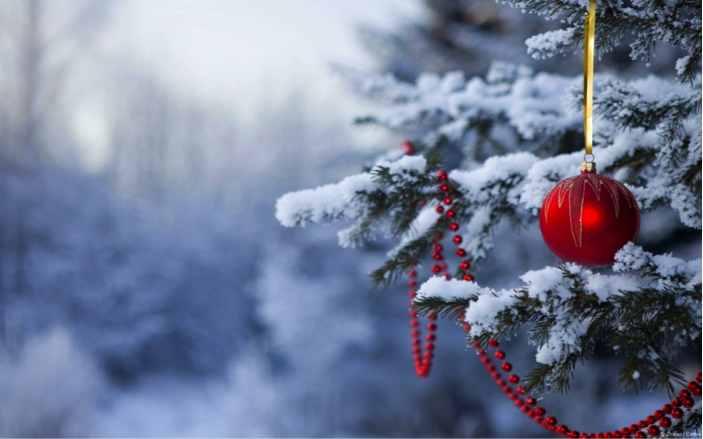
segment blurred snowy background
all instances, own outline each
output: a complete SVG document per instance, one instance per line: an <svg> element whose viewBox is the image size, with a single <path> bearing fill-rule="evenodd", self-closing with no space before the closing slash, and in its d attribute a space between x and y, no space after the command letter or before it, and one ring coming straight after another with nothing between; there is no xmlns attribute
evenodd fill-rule
<svg viewBox="0 0 703 439"><path fill-rule="evenodd" d="M516 410L487 379L474 354L466 350L461 331L448 322L440 325L436 366L430 379L418 380L412 368L405 288L373 289L367 274L382 262L389 245L384 240L356 250L338 248L335 228L283 229L274 218L274 201L283 193L335 181L358 170L379 152L400 147L402 136L352 127L350 121L374 105L357 98L327 67L331 61L414 80L422 70L484 74L492 59L523 62L537 68L576 74L581 64L565 59L535 62L525 55L524 38L555 24L485 0L92 0L0 0L0 436L198 437L291 437L374 436L378 437L537 436L546 433ZM597 425L611 429L662 400L646 394L632 403L630 396L614 388L614 358L596 351L594 364L581 371L574 394L544 404L568 425L579 425L585 412ZM507 227L494 257L477 275L493 287L513 285L517 274L550 262L536 230L523 231L519 246ZM662 49L649 69L615 53L600 68L634 76L667 70L676 55ZM534 363L525 340L518 338L509 343L514 363L525 371ZM651 250L656 251L658 223L676 221L673 214L642 225ZM680 246L680 257L699 257L700 242L686 238Z"/></svg>

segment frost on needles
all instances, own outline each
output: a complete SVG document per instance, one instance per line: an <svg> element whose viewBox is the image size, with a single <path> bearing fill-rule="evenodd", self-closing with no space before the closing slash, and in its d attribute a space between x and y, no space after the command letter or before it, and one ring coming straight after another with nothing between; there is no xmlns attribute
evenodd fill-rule
<svg viewBox="0 0 703 439"><path fill-rule="evenodd" d="M446 229L449 219L433 211L442 199L436 188L436 170L451 157L450 194L455 200L456 222L461 225L462 245L475 267L493 251L493 234L500 221L509 221L518 228L536 222L544 196L558 181L575 174L582 159L582 78L533 71L529 68L496 62L484 77L465 78L462 73L424 74L412 83L336 65L335 70L361 94L387 105L383 109L356 119L357 124L381 126L406 135L413 142L417 156L384 155L370 170L332 185L285 195L278 202L278 218L285 227L350 219L354 223L340 234L341 245L356 245L381 234L396 241L385 263L371 274L374 282L388 285L428 253L435 233ZM525 324L539 364L525 379L525 386L534 392L567 391L575 364L588 359L596 343L605 343L620 356L620 382L638 388L644 378L653 389L672 388L672 382L685 383L677 364L677 351L701 349L701 260L686 261L667 255L653 255L630 243L618 253L613 275L569 264L513 275L525 284L520 288L498 291L475 283L434 277L423 284L415 303L422 312L441 311L445 316L461 306L472 326L468 343L513 334ZM619 44L625 33L634 36L629 50L633 60L647 60L657 42L672 45L687 53L672 65L670 78L651 76L628 80L605 74L595 74L595 149L599 171L625 183L635 196L643 213L668 208L673 209L686 227L701 230L701 3L697 0L633 1L599 1L596 38L596 53L606 53ZM505 0L509 5L564 22L564 28L527 39L528 51L537 58L559 55L574 56L582 47L585 0Z"/></svg>

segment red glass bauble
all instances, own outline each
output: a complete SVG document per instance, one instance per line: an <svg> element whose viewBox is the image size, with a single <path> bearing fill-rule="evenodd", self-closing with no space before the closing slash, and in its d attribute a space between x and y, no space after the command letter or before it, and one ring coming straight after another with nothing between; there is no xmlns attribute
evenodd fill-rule
<svg viewBox="0 0 703 439"><path fill-rule="evenodd" d="M616 180L596 173L594 163L584 163L580 175L565 179L555 186L545 197L540 214L540 226L543 237L549 249L563 261L576 263L588 267L599 267L612 264L616 253L628 242L633 242L637 237L640 226L640 214L638 205L632 193L621 183Z"/></svg>

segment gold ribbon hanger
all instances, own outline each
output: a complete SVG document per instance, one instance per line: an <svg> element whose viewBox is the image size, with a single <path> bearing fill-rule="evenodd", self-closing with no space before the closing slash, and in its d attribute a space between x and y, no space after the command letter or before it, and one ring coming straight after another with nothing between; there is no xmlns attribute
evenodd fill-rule
<svg viewBox="0 0 703 439"><path fill-rule="evenodd" d="M596 17L595 12L596 0L590 0L589 11L586 18L584 48L584 124L585 146L585 154L593 156L592 150L593 144L592 123L593 125L593 81L594 59L594 43L595 25Z"/></svg>

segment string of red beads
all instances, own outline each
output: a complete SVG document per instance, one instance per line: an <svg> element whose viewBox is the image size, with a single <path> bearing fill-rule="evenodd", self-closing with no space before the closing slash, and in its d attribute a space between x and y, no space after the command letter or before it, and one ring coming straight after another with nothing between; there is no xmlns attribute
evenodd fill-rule
<svg viewBox="0 0 703 439"><path fill-rule="evenodd" d="M436 315L431 314L427 317L430 321L427 326L428 332L423 353L421 338L420 324L418 318L418 314L413 308L413 299L416 295L417 281L417 273L414 262L407 274L409 278L410 314L411 338L413 357L416 374L424 378L428 376L431 370L434 353L436 337ZM451 220L448 226L449 231L458 232L459 224L453 221L456 216L456 211L453 205L454 201L449 194L451 188L448 182L448 176L445 170L438 170L438 183L441 203L435 207L436 212L444 215ZM447 269L447 265L444 260L442 241L444 237L444 233L438 233L433 237L432 248L432 259L436 262L431 266L431 270L434 275L442 275L448 280L452 278ZM459 247L463 240L461 236L457 234L452 237L452 243L457 246L455 253L459 258L465 258L468 254L463 248ZM459 265L464 274L463 279L467 281L473 281L473 276L469 274L470 264L468 260L462 259Z"/></svg>
<svg viewBox="0 0 703 439"><path fill-rule="evenodd" d="M557 419L553 416L547 416L546 408L536 407L537 401L532 397L521 398L526 394L524 387L518 386L514 391L504 380L500 373L492 363L491 358L477 341L474 345L482 362L496 383L521 411L547 430L569 438L638 438L657 437L661 435L662 431L671 427L673 423L671 418L680 419L684 416L683 408L687 410L693 407L695 403L692 396L701 396L701 373L696 374L696 381L689 382L686 389L682 389L677 397L673 398L670 404L664 404L661 410L657 410L651 415L635 424L610 432L589 433L572 430L564 424L558 425ZM494 353L495 358L502 361L501 369L505 372L511 372L513 368L512 364L506 361L506 352L497 349ZM512 374L507 378L511 384L516 385L521 381L518 375ZM492 348L498 348L499 344L498 340L490 339L488 345ZM470 328L468 323L464 323L464 328L467 332Z"/></svg>
<svg viewBox="0 0 703 439"><path fill-rule="evenodd" d="M427 325L428 334L425 336L426 342L424 345L424 353L422 346L422 335L417 311L413 309L413 299L416 294L417 280L417 272L413 266L407 273L409 278L408 284L410 288L409 292L411 308L409 312L410 316L411 338L413 357L416 374L423 378L429 376L434 356L434 343L436 339L435 331L437 327L435 322L437 318L433 313L428 316L429 323Z"/></svg>
<svg viewBox="0 0 703 439"><path fill-rule="evenodd" d="M518 386L515 390L508 384L517 385L521 382L518 374L509 374L507 383L500 372L493 364L485 349L484 350L477 341L474 346L481 361L496 383L521 411L547 430L568 438L637 438L658 437L665 430L671 427L673 423L671 419L681 419L684 415L684 409L691 409L695 403L692 396L701 397L701 371L696 376L696 381L689 382L686 389L682 389L677 396L651 415L635 424L610 432L588 433L572 430L564 424L559 425L556 416L546 416L547 412L543 407L535 407L537 403L534 397L527 396L524 387ZM411 299L410 304L411 330L414 360L416 373L423 378L429 376L434 356L434 347L437 315L430 314L424 354L421 347L421 336L417 312L412 308L417 286L417 272L414 265L408 272ZM454 221L457 212L450 207L445 211L443 204L451 207L455 201L448 195L451 189L446 171L438 170L439 188L443 195L441 201L435 208L437 213L446 215L451 221L447 228L452 232L458 232L459 224ZM436 262L431 269L434 274L443 274L448 281L451 277L447 271L447 266L444 262L442 240L444 235L440 233L433 238L433 258ZM474 277L468 272L472 265L464 258L468 255L463 248L459 247L463 241L461 235L455 234L451 241L457 246L456 255L463 260L459 264L465 281L474 281ZM501 350L495 350L494 357L502 362L501 370L506 373L512 372L513 368L512 364L506 361L507 354ZM457 313L465 331L470 331L470 324L464 321L462 309L458 309ZM498 348L499 342L492 338L487 344L492 348Z"/></svg>

